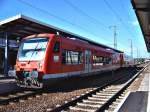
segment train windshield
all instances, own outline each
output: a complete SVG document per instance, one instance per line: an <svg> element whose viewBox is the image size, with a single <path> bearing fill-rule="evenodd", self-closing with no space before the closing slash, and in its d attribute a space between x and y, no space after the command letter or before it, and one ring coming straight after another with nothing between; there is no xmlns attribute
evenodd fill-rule
<svg viewBox="0 0 150 112"><path fill-rule="evenodd" d="M48 38L44 37L38 37L36 38L32 38L23 40L19 49L18 56L19 61L24 61L39 60L43 60L43 58L44 58L47 45L48 41Z"/></svg>

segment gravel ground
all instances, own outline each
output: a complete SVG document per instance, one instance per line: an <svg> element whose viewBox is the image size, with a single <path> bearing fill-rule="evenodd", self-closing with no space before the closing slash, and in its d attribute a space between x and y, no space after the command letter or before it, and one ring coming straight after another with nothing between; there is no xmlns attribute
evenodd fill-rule
<svg viewBox="0 0 150 112"><path fill-rule="evenodd" d="M10 103L9 105L5 106L1 106L0 108L0 112L42 112L48 108L50 109L56 107L56 104L62 104L69 99L74 98L77 96L81 96L80 95L85 93L90 90L92 89L90 88L85 88L87 89L75 90L71 92L67 92L63 93L65 92L51 93L46 93L42 95L37 95L36 97L32 97L28 98L28 100L21 100L20 102L14 103ZM31 100L32 100L32 104L31 101ZM33 99L29 99L31 98Z"/></svg>
<svg viewBox="0 0 150 112"><path fill-rule="evenodd" d="M104 82L101 80L105 80L111 78L111 74L110 76L103 76L105 77L98 76L98 77L96 76L91 79L91 77L84 79L81 78L77 80L73 79L71 80L67 80L66 84L63 83L63 84L60 83L53 87L51 87L55 89L49 91L42 95L38 95L35 97L31 97L26 100L22 100L18 102L13 103L13 102L7 105L0 106L0 112L42 112L47 110L47 108L49 109L54 108L58 105L60 105L64 103L66 101L81 95L81 94L85 94L88 91L92 89L97 87L101 82Z"/></svg>

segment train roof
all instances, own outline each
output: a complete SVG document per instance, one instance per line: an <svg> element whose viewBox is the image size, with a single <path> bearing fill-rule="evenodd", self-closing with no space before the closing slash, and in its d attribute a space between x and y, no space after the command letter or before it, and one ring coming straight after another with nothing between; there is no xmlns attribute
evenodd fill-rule
<svg viewBox="0 0 150 112"><path fill-rule="evenodd" d="M106 49L109 49L115 52L122 53L123 53L122 51L118 50L103 44L101 44L91 40L92 39L87 39L87 38L71 32L69 31L64 30L62 29L49 24L47 24L43 22L37 20L26 16L21 14L14 16L10 18L6 19L2 21L0 21L0 37L4 37L4 35L7 31L8 37L9 39L13 39L17 40L18 36L19 37L21 38L26 37L33 34L48 33L52 33L57 34L55 33L59 32L59 34L65 37L67 37L76 38L81 40L86 41L91 44L96 45L102 47Z"/></svg>

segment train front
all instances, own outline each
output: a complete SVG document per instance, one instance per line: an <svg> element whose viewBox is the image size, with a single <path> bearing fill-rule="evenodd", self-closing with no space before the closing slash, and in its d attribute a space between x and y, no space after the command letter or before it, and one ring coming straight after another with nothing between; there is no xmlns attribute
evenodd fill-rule
<svg viewBox="0 0 150 112"><path fill-rule="evenodd" d="M20 45L17 58L16 65L16 75L17 83L20 87L33 88L42 88L43 86L42 81L42 77L44 73L44 69L43 65L46 53L46 49L48 44L49 38L45 37L34 37L30 38L27 38L23 39Z"/></svg>

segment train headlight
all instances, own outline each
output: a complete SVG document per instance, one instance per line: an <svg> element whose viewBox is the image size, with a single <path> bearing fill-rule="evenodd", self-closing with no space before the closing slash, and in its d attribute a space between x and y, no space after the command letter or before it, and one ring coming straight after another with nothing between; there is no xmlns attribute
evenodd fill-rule
<svg viewBox="0 0 150 112"><path fill-rule="evenodd" d="M42 60L39 64L39 68L42 69L43 65L43 61Z"/></svg>
<svg viewBox="0 0 150 112"><path fill-rule="evenodd" d="M33 70L31 73L31 77L34 78L38 78L38 74L37 70Z"/></svg>

